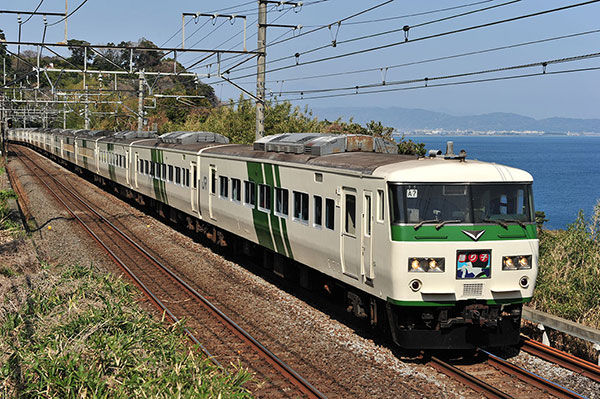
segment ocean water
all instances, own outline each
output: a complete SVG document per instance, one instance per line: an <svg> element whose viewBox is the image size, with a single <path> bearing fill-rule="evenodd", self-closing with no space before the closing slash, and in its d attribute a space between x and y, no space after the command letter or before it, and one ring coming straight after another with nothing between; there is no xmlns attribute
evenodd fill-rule
<svg viewBox="0 0 600 399"><path fill-rule="evenodd" d="M576 219L579 210L583 210L588 219L592 214L594 206L600 198L600 137L572 136L534 136L530 137L512 136L406 136L414 141L425 143L427 150L439 149L445 152L446 141L453 141L455 154L462 149L467 151L467 158L498 163L526 170L533 176L534 203L536 210L545 212L548 222L544 225L551 229L564 229Z"/></svg>

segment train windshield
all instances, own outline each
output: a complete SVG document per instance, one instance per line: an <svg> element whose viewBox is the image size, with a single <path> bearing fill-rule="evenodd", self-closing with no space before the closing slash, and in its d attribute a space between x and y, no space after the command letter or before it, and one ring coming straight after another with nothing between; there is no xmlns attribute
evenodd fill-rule
<svg viewBox="0 0 600 399"><path fill-rule="evenodd" d="M418 184L390 185L390 194L392 217L392 223L396 224L403 223L409 224L442 223L524 223L533 222L533 207L531 193L531 184L500 183L502 184Z"/></svg>

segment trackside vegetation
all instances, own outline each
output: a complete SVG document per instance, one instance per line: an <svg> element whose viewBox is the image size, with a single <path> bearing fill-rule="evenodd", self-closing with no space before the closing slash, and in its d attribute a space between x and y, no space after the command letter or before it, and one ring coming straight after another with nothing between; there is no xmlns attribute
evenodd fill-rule
<svg viewBox="0 0 600 399"><path fill-rule="evenodd" d="M539 230L540 247L539 272L536 289L533 300L532 307L600 330L600 200L596 205L590 218L586 218L581 210L577 218L566 230Z"/></svg>
<svg viewBox="0 0 600 399"><path fill-rule="evenodd" d="M18 299L7 293L0 304L0 398L31 398L45 397L62 398L132 398L137 397L192 398L250 398L250 394L242 385L251 378L249 373L239 367L230 370L231 374L224 373L203 357L197 348L191 347L179 324L165 329L165 324L155 320L136 303L139 294L132 286L117 277L78 265L55 267L42 265L38 272L21 279L24 298ZM18 308L12 309L15 303L22 303Z"/></svg>

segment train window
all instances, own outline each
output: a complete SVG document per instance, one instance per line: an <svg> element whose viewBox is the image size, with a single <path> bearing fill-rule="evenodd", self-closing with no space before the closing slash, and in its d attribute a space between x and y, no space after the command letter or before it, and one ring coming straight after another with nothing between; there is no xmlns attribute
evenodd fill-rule
<svg viewBox="0 0 600 399"><path fill-rule="evenodd" d="M181 184L181 168L179 167L175 167L175 183L177 184Z"/></svg>
<svg viewBox="0 0 600 399"><path fill-rule="evenodd" d="M275 188L275 211L278 215L287 217L289 213L288 210L289 198L289 194L287 189Z"/></svg>
<svg viewBox="0 0 600 399"><path fill-rule="evenodd" d="M220 188L220 196L223 198L228 198L228 178L225 176L219 176Z"/></svg>
<svg viewBox="0 0 600 399"><path fill-rule="evenodd" d="M174 170L173 165L168 165L168 180L169 182L173 182L174 180Z"/></svg>
<svg viewBox="0 0 600 399"><path fill-rule="evenodd" d="M162 173L161 171L162 178L163 180L167 180L167 166L166 164L162 164Z"/></svg>
<svg viewBox="0 0 600 399"><path fill-rule="evenodd" d="M185 171L185 186L188 187L190 186L190 173L189 169L186 168Z"/></svg>
<svg viewBox="0 0 600 399"><path fill-rule="evenodd" d="M259 209L269 212L271 208L271 187L267 185L261 184L259 186Z"/></svg>
<svg viewBox="0 0 600 399"><path fill-rule="evenodd" d="M150 162L150 175L153 177L155 177L155 173L156 167L155 169L156 163L154 162Z"/></svg>
<svg viewBox="0 0 600 399"><path fill-rule="evenodd" d="M348 234L355 235L356 231L356 199L355 195L349 194L345 194L345 232Z"/></svg>
<svg viewBox="0 0 600 399"><path fill-rule="evenodd" d="M160 179L162 175L161 173L162 169L162 165L161 164L157 164L156 167L156 178L159 179Z"/></svg>
<svg viewBox="0 0 600 399"><path fill-rule="evenodd" d="M308 222L308 210L309 206L308 204L309 198L308 194L294 191L294 215L293 213L294 218L300 221L304 222Z"/></svg>
<svg viewBox="0 0 600 399"><path fill-rule="evenodd" d="M216 194L216 187L217 183L216 174L216 170L212 164L211 166L211 180L210 184L211 184L210 190L212 195Z"/></svg>
<svg viewBox="0 0 600 399"><path fill-rule="evenodd" d="M245 191L244 204L253 206L253 208L256 204L256 186L254 182L246 181L244 181L244 189Z"/></svg>
<svg viewBox="0 0 600 399"><path fill-rule="evenodd" d="M241 201L241 181L238 179L233 178L231 179L232 187L232 200L239 202Z"/></svg>
<svg viewBox="0 0 600 399"><path fill-rule="evenodd" d="M383 222L384 218L384 211L385 207L384 196L384 191L382 190L377 190L377 196L378 200L377 207L378 211L377 212L377 221L379 222Z"/></svg>
<svg viewBox="0 0 600 399"><path fill-rule="evenodd" d="M148 160L144 160L144 167L145 165L144 172L145 170L144 174L149 174L149 162Z"/></svg>
<svg viewBox="0 0 600 399"><path fill-rule="evenodd" d="M364 235L368 237L370 237L372 233L372 198L370 194L369 195L365 195L365 202L364 204L366 209L364 209L365 215L364 225L365 227Z"/></svg>
<svg viewBox="0 0 600 399"><path fill-rule="evenodd" d="M322 225L322 197L318 196L314 196L314 220L313 222L314 226L321 227Z"/></svg>

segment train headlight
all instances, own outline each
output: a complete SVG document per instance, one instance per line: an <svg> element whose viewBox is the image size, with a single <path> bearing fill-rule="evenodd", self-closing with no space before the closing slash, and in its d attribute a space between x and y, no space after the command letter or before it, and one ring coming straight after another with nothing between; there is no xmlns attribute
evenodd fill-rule
<svg viewBox="0 0 600 399"><path fill-rule="evenodd" d="M532 265L531 259L532 259L531 255L520 255L516 256L506 256L502 258L502 270L524 270L531 269Z"/></svg>
<svg viewBox="0 0 600 399"><path fill-rule="evenodd" d="M409 258L408 272L445 272L445 258Z"/></svg>

